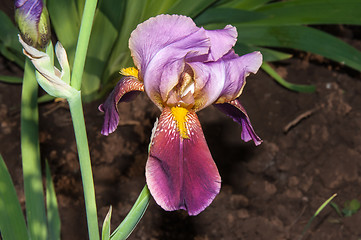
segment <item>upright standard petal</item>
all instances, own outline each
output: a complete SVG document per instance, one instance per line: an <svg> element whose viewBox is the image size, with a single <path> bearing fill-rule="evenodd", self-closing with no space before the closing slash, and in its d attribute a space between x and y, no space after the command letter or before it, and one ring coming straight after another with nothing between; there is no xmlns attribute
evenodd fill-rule
<svg viewBox="0 0 361 240"><path fill-rule="evenodd" d="M215 62L192 62L188 63L194 71L195 79L195 88L194 92L195 104L195 109L198 111L210 105L215 102L220 103L228 102L236 98L240 95L245 84L245 79L251 72L256 73L262 63L262 55L258 52L254 52L240 57L232 50Z"/></svg>
<svg viewBox="0 0 361 240"><path fill-rule="evenodd" d="M239 100L236 99L227 103L218 104L214 104L214 106L224 113L232 118L235 122L239 123L242 127L242 129L241 138L246 142L253 140L256 146L262 143L262 141L260 138L255 132L252 126L249 118L244 107L240 104Z"/></svg>
<svg viewBox="0 0 361 240"><path fill-rule="evenodd" d="M229 52L233 47L237 41L237 38L238 34L236 28L230 25L227 25L224 29L210 30L205 30L206 34L209 39L211 44L210 49L208 54L192 58L186 61L190 62L194 61L199 62L216 61L221 58Z"/></svg>
<svg viewBox="0 0 361 240"><path fill-rule="evenodd" d="M185 59L207 54L210 48L210 41L206 34L206 30L197 27L190 17L175 15L160 15L146 21L141 24L133 31L129 40L129 46L135 65L140 71L140 78L144 81L145 89L148 95L157 106L163 109L162 102L166 101L169 92L173 87L177 85L180 75L185 68Z"/></svg>
<svg viewBox="0 0 361 240"><path fill-rule="evenodd" d="M140 91L144 91L144 85L136 77L132 76L125 76L119 81L114 89L103 104L100 105L98 109L105 113L103 127L101 133L106 136L115 131L118 125L119 121L119 115L117 105L119 101L129 101L138 95Z"/></svg>
<svg viewBox="0 0 361 240"><path fill-rule="evenodd" d="M209 205L220 191L221 179L216 166L213 160L207 145L199 122L197 116L194 111L175 113L175 111L167 107L163 111L160 118L152 139L149 156L146 166L146 178L149 189L156 202L165 210L170 211L181 209L187 210L189 215L197 215ZM179 121L184 121L181 127ZM186 133L182 132L186 128Z"/></svg>
<svg viewBox="0 0 361 240"><path fill-rule="evenodd" d="M256 74L262 64L263 58L261 53L257 51L239 57L233 50L223 57L225 59L226 67L226 73L227 77L222 91L218 100L217 99L217 103L221 103L228 102L237 98L241 95L243 88L246 83L245 78L252 73Z"/></svg>

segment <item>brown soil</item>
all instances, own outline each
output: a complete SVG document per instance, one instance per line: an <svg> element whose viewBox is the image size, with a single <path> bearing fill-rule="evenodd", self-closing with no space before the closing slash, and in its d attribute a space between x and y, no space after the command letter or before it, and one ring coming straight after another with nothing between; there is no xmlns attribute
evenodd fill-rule
<svg viewBox="0 0 361 240"><path fill-rule="evenodd" d="M262 71L249 78L241 99L248 112L255 130L264 141L260 147L240 141L240 127L211 106L198 114L210 149L222 177L222 190L211 205L198 216L190 217L183 211L165 212L152 199L146 213L129 239L190 239L199 240L222 239L300 239L307 223L320 205L335 193L339 194L334 200L341 208L347 200L356 199L361 200L360 186L361 182L361 82L359 73L316 56L296 52L294 58L274 65L278 73L295 83L316 84L317 92L309 94L295 93L281 87ZM100 134L103 117L97 109L100 101L84 105L93 168L100 225L110 205L113 206L112 226L116 227L127 214L145 183L144 171L149 140L153 123L160 112L144 94L132 102L119 105L121 123L116 132L107 137ZM58 199L62 224L62 239L88 239L80 173L70 115L66 103L57 102L40 105L40 137L42 158L49 160ZM10 169L22 206L24 203L19 136L20 128L20 104L21 86L0 83L0 151ZM361 238L361 211L350 217L341 217L328 205L314 221L302 239L341 239L356 240ZM21 75L20 69L0 57L0 74ZM350 42L360 50L361 42L360 38Z"/></svg>

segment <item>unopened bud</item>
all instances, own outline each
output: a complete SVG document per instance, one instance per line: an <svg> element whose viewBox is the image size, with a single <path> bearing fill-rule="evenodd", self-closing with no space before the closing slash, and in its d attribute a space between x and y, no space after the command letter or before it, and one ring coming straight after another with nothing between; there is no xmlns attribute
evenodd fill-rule
<svg viewBox="0 0 361 240"><path fill-rule="evenodd" d="M42 1L43 0L15 0L15 19L21 34L23 40L29 45L34 47L38 49L45 49L50 40L51 34L50 27L50 23L49 19L48 12Z"/></svg>

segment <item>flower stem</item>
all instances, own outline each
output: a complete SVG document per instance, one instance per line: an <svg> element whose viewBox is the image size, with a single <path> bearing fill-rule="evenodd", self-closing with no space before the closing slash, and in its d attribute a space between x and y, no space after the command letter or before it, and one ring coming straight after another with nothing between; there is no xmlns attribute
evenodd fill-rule
<svg viewBox="0 0 361 240"><path fill-rule="evenodd" d="M82 106L81 95L79 91L78 94L74 96L70 99L68 99L73 124L75 135L79 158L79 161L82 179L87 218L88 226L89 240L99 240L99 231L98 226L97 211L93 178L88 144L86 131L83 111Z"/></svg>
<svg viewBox="0 0 361 240"><path fill-rule="evenodd" d="M97 0L86 0L83 13L81 25L79 33L78 40L73 67L71 79L71 86L80 91L82 78L85 62L91 31L94 17L97 3Z"/></svg>
<svg viewBox="0 0 361 240"><path fill-rule="evenodd" d="M32 239L47 240L47 228L45 208L41 168L38 132L39 127L38 122L38 105L37 101L38 91L38 85L35 76L35 69L28 58L25 62L24 79L22 88L21 109L21 143L22 163L24 183L24 187L26 204L26 214L30 238Z"/></svg>
<svg viewBox="0 0 361 240"><path fill-rule="evenodd" d="M70 108L77 145L79 158L80 167L82 178L83 187L87 219L89 238L91 240L99 240L99 231L98 226L97 211L93 178L88 144L84 118L80 93L68 100ZM88 46L97 3L97 0L86 0L83 13L81 25L78 38L71 78L71 86L78 90L80 90Z"/></svg>

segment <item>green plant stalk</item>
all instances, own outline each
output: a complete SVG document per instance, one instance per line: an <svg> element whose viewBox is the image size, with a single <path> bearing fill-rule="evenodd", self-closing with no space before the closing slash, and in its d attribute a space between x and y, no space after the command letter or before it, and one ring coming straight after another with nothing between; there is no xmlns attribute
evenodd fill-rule
<svg viewBox="0 0 361 240"><path fill-rule="evenodd" d="M336 193L334 194L321 205L316 211L312 217L311 217L303 231L299 239L300 240L302 239L309 228L310 228L311 224L313 221L326 206L338 195Z"/></svg>
<svg viewBox="0 0 361 240"><path fill-rule="evenodd" d="M91 165L88 143L83 112L80 91L77 95L68 100L70 108L77 145L79 158L80 167L82 178L83 187L86 211L89 237L90 240L99 240L99 234L96 202L95 199L95 193ZM89 41L95 13L97 2L97 0L86 0L83 13L81 25L78 38L71 78L71 86L78 90L80 90Z"/></svg>
<svg viewBox="0 0 361 240"><path fill-rule="evenodd" d="M25 66L21 104L21 143L22 163L26 204L26 214L30 238L38 240L47 240L47 223L46 218L44 196L42 179L39 142L38 133L38 105L37 101L38 89L38 84L35 77L35 69L29 59L26 59Z"/></svg>
<svg viewBox="0 0 361 240"><path fill-rule="evenodd" d="M146 184L143 189L132 208L126 217L116 229L112 234L111 237L112 240L120 240L127 239L143 216L149 204L150 198L150 193L148 188Z"/></svg>
<svg viewBox="0 0 361 240"><path fill-rule="evenodd" d="M78 94L71 97L71 99L68 99L74 129L77 147L78 151L80 168L82 179L84 195L88 227L89 239L92 240L99 240L99 231L98 226L97 211L93 178L88 144L85 124L81 98L81 94L79 91Z"/></svg>
<svg viewBox="0 0 361 240"><path fill-rule="evenodd" d="M83 13L81 25L79 33L75 56L72 72L71 81L71 86L80 91L82 78L89 42L90 36L94 18L97 2L97 0L86 0Z"/></svg>

